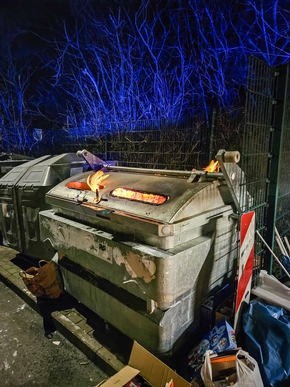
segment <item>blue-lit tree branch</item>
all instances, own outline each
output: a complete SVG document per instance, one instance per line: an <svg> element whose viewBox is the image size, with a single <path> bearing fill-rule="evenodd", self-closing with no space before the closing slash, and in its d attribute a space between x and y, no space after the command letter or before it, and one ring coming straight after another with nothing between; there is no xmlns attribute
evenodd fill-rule
<svg viewBox="0 0 290 387"><path fill-rule="evenodd" d="M120 0L110 11L108 6L100 15L93 0L71 1L71 12L74 18L60 23L61 27L51 39L49 35L41 36L47 48L46 59L40 60L43 67L38 66L36 78L31 70L33 61L27 55L23 63L19 63L20 46L0 64L0 100L1 130L8 139L12 128L25 132L36 119L59 120L60 125L75 129L79 135L91 134L98 137L104 130L127 129L134 128L135 123L141 120L156 120L163 119L173 123L185 118L203 115L208 123L212 109L234 113L241 104L241 95L246 84L247 64L248 56L253 54L272 66L288 63L290 55L290 11L285 0L264 1L241 1L231 0L224 2L209 0L192 1L188 0L160 1L147 0L137 5L124 0Z"/></svg>
<svg viewBox="0 0 290 387"><path fill-rule="evenodd" d="M13 51L13 42L18 36L11 33L2 44L5 45L5 56L1 57L0 78L0 131L3 149L9 152L22 151L29 151L33 145L31 137L27 129L31 122L32 116L30 109L30 82L33 77L34 71L28 62L26 57L20 54L16 55ZM21 34L20 30L18 33Z"/></svg>

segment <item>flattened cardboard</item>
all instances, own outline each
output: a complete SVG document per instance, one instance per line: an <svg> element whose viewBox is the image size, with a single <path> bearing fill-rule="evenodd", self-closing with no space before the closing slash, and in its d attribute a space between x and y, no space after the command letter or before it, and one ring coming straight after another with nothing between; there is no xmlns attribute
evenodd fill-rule
<svg viewBox="0 0 290 387"><path fill-rule="evenodd" d="M111 387L115 386L120 387L124 386L127 382L131 380L141 372L139 370L134 368L127 365L128 366L123 367L120 371L111 377L100 386L105 387Z"/></svg>
<svg viewBox="0 0 290 387"><path fill-rule="evenodd" d="M169 367L136 342L134 342L129 361L129 365L135 368L140 370L140 375L150 384L155 387L164 387L166 383L173 379L175 387L188 387L192 385L176 373Z"/></svg>
<svg viewBox="0 0 290 387"><path fill-rule="evenodd" d="M129 361L129 365L125 367L106 381L101 387L108 387L123 386L132 379L139 373L152 387L164 387L172 378L175 387L192 387L197 386L197 384L188 382L169 367L139 344L134 341ZM138 371L134 375L134 371ZM134 370L131 375L131 370ZM118 383L124 383L122 384L116 384Z"/></svg>

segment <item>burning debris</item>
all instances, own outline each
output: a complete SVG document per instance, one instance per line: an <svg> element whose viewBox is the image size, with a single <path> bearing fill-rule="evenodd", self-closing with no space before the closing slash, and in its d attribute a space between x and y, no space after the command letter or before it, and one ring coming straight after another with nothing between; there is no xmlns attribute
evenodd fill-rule
<svg viewBox="0 0 290 387"><path fill-rule="evenodd" d="M211 160L210 164L206 167L202 169L206 172L218 172L220 171L220 167L218 161Z"/></svg>
<svg viewBox="0 0 290 387"><path fill-rule="evenodd" d="M90 186L87 183L83 182L78 182L72 181L74 182L70 182L66 184L66 187L71 189L82 190L91 190Z"/></svg>
<svg viewBox="0 0 290 387"><path fill-rule="evenodd" d="M104 172L100 170L95 173L88 176L87 179L87 183L91 190L94 192L99 189L103 189L104 187L105 186L101 185L102 182L109 177L109 174L105 174Z"/></svg>
<svg viewBox="0 0 290 387"><path fill-rule="evenodd" d="M86 182L80 181L72 181L66 184L66 188L84 191L91 191L96 193L96 198L95 196L94 202L97 203L101 200L99 190L104 189L104 185L101 184L105 179L109 177L109 174L105 174L104 172L100 170L93 174L91 174L87 177Z"/></svg>
<svg viewBox="0 0 290 387"><path fill-rule="evenodd" d="M115 188L111 193L112 196L120 198L127 199L134 201L146 203L159 205L165 203L168 198L168 197L161 195L149 193L142 192L134 190L123 188Z"/></svg>
<svg viewBox="0 0 290 387"><path fill-rule="evenodd" d="M100 170L101 171L98 171L92 175L89 175L87 179L87 183L92 191L96 193L96 198L95 196L94 202L97 203L101 200L99 190L103 189L104 187L101 183L106 179L110 176L109 175Z"/></svg>

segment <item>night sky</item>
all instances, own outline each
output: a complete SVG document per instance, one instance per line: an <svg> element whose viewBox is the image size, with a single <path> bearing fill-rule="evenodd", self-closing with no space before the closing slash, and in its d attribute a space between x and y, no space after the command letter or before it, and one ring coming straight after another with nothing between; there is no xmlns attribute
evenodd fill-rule
<svg viewBox="0 0 290 387"><path fill-rule="evenodd" d="M33 42L33 33L49 38L55 35L58 28L62 20L69 20L70 17L69 0L12 0L14 1L1 0L0 7L1 32L3 37L9 37L9 35L14 34L20 30L26 37L28 44L31 39Z"/></svg>

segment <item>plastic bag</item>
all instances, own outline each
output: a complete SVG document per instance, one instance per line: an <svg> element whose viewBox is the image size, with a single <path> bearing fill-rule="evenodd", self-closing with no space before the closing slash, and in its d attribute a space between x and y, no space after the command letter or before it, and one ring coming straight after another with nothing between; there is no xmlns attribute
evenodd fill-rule
<svg viewBox="0 0 290 387"><path fill-rule="evenodd" d="M243 327L245 335L245 345L247 350L257 361L260 367L261 374L265 386L274 386L280 382L285 381L290 379L290 313L280 307L265 304L257 300L252 300L243 314Z"/></svg>
<svg viewBox="0 0 290 387"><path fill-rule="evenodd" d="M289 274L290 272L290 257L283 255L282 258L282 263L285 268Z"/></svg>
<svg viewBox="0 0 290 387"><path fill-rule="evenodd" d="M239 387L263 387L264 385L260 374L259 367L256 361L246 352L242 350L239 350L236 355L236 359L234 364L236 371L236 381L230 386ZM205 360L201 370L201 374L205 387L220 387L225 386L225 380L219 380L213 381L213 366L210 359L210 356L213 352L209 350L205 352ZM231 366L232 369L232 364L227 362L221 363L219 364L224 364L224 370Z"/></svg>
<svg viewBox="0 0 290 387"><path fill-rule="evenodd" d="M21 271L19 274L27 288L31 293L38 297L49 298L53 299L58 297L63 294L64 290L62 278L57 264L52 260L48 262L43 260L39 261L40 267L31 267L25 271Z"/></svg>

